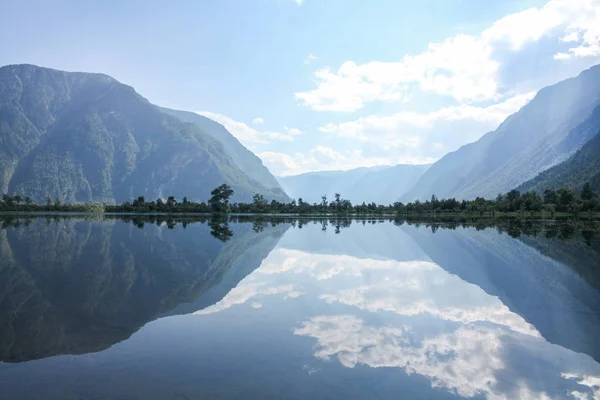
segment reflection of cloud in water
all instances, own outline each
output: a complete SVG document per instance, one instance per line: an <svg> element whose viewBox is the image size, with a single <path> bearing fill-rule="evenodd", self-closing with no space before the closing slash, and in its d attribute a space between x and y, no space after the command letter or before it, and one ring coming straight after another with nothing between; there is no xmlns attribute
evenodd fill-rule
<svg viewBox="0 0 600 400"><path fill-rule="evenodd" d="M319 280L326 280L338 275L360 276L365 270L386 270L393 269L397 264L402 264L404 268L425 269L433 267L438 268L435 264L423 261L400 262L388 260L363 259L345 255L334 255L307 253L302 251L286 249L277 249L270 254L263 262L257 272L264 274L280 274L286 272L301 273L305 272Z"/></svg>
<svg viewBox="0 0 600 400"><path fill-rule="evenodd" d="M373 312L387 311L402 315L410 316L427 313L448 321L467 323L481 321L486 321L507 326L516 331L539 337L537 330L520 316L510 311L498 298L489 295L479 287L450 274L436 264L428 261L399 262L392 260L379 260L341 255L315 254L296 250L277 249L267 257L257 272L268 275L289 275L289 281L295 280L293 274L304 273L319 280L334 280L338 275L356 280L347 279L341 280L345 287L336 293L322 294L319 297L329 303L337 302ZM368 286L363 283L369 281Z"/></svg>
<svg viewBox="0 0 600 400"><path fill-rule="evenodd" d="M447 389L461 396L471 397L482 394L489 398L555 398L558 393L547 393L543 390L534 390L527 380L515 375L508 382L499 375L513 370L508 367L504 348L507 337L512 336L518 339L541 340L497 327L483 326L461 326L455 331L424 338L419 343L418 336L408 327L369 326L355 316L349 315L316 316L295 330L296 335L313 337L318 341L314 355L318 359L327 360L335 356L344 367L352 368L360 364L375 368L384 367L395 367L404 369L408 374L415 373L425 376L431 381L432 387ZM562 377L553 367L562 367L563 363L578 366L587 361L586 356L544 342L539 350L541 354L551 353L556 354L555 359L549 361L550 368L537 372L548 376L538 376L544 382L554 382ZM571 375L567 377L563 374L562 379L575 378L580 380L569 393L580 398L596 398L600 395L597 389L598 377ZM568 393L563 391L559 398Z"/></svg>
<svg viewBox="0 0 600 400"><path fill-rule="evenodd" d="M264 295L273 295L283 293L287 294L289 296L290 293L295 293L293 284L274 286L276 287L267 287L264 282L258 282L251 279L246 279L228 293L222 300L215 304L202 310L195 312L196 315L205 314L209 314L222 311L236 305L242 304L257 296Z"/></svg>
<svg viewBox="0 0 600 400"><path fill-rule="evenodd" d="M570 392L571 396L577 399L584 400L592 399L595 400L600 400L600 376L592 376L584 374L568 373L562 373L561 375L563 378L576 380L579 385L581 385L591 388L592 394L583 392L576 390Z"/></svg>
<svg viewBox="0 0 600 400"><path fill-rule="evenodd" d="M382 311L390 311L401 315L410 316L427 313L442 319L455 322L468 323L480 321L487 321L509 327L513 330L539 337L537 330L517 314L510 311L498 298L487 295L479 286L466 283L459 278L440 269L426 271L403 279L389 278L383 280L379 283L341 290L336 294L326 294L319 297L330 303L337 302L373 312Z"/></svg>

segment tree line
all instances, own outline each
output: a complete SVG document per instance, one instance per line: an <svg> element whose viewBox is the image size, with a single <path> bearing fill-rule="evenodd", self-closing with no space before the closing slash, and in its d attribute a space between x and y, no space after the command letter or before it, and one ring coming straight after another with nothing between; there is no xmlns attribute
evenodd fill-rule
<svg viewBox="0 0 600 400"><path fill-rule="evenodd" d="M461 214L494 216L498 213L530 214L544 212L553 215L557 212L575 214L600 211L600 198L591 188L590 184L586 183L580 193L575 193L571 188L562 188L555 190L546 190L541 195L536 192L521 193L514 189L505 194L500 194L493 200L478 197L473 200L439 199L434 195L428 200L422 202L418 200L406 204L399 202L387 205L369 203L353 204L336 193L331 201L324 195L319 203L309 203L300 198L287 203L274 200L269 201L260 194L255 194L252 201L248 203L230 203L234 190L226 184L213 189L207 202L193 202L184 197L180 201L170 195L166 200L160 199L148 201L142 195L134 200L115 205L93 203L73 204L62 204L58 198L53 201L48 197L46 204L37 204L27 197L3 195L0 204L0 211L24 211L79 212L156 213L212 213L223 214L228 213L251 214L320 214L365 215L399 214L406 215L439 214Z"/></svg>

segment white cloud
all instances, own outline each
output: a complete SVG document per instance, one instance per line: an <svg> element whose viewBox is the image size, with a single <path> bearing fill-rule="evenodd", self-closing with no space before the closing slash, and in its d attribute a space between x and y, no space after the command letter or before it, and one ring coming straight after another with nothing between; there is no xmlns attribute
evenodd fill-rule
<svg viewBox="0 0 600 400"><path fill-rule="evenodd" d="M286 126L284 129L288 135L293 136L297 136L302 134L303 132L300 130L296 128L290 128Z"/></svg>
<svg viewBox="0 0 600 400"><path fill-rule="evenodd" d="M328 123L318 128L320 132L360 142L362 148L347 150L347 142L342 151L325 146L319 145L305 153L298 152L291 154L269 151L258 154L268 168L277 175L284 176L320 170L344 170L361 167L403 164L424 164L434 162L446 152L454 150L461 144L478 139L482 134L494 129L510 115L516 112L534 97L534 91L510 97L499 103L487 106L477 106L465 104L446 107L427 113L404 111L389 115L371 115L336 124ZM286 128L286 133L293 136L294 132Z"/></svg>
<svg viewBox="0 0 600 400"><path fill-rule="evenodd" d="M300 6L300 4L301 6L304 0L291 0L293 1L298 5Z"/></svg>
<svg viewBox="0 0 600 400"><path fill-rule="evenodd" d="M400 163L407 163L412 164L425 163L433 161L432 159L424 159L417 157L397 158L384 156L378 157L370 157L364 156L362 150L350 150L341 152L325 146L318 145L304 154L299 152L292 154L268 151L257 154L270 171L279 176L294 175L317 170L346 170L359 167L369 167L383 165L394 165Z"/></svg>
<svg viewBox="0 0 600 400"><path fill-rule="evenodd" d="M223 115L206 111L197 111L197 114L202 115L215 121L221 124L245 145L255 143L266 144L270 142L270 140L289 141L294 141L294 136L301 133L299 130L285 127L286 133L283 133L271 131L261 131L251 127L244 123ZM259 118L255 118L253 122L257 120Z"/></svg>
<svg viewBox="0 0 600 400"><path fill-rule="evenodd" d="M352 368L362 365L374 368L402 368L407 375L418 374L428 379L432 388L444 389L462 397L479 397L491 399L549 399L558 393L557 388L576 387L580 390L569 392L573 398L594 399L599 395L598 377L571 373L560 373L561 370L579 370L583 364L590 368L589 357L548 343L542 337L529 339L518 333L491 326L460 325L456 330L440 333L422 332L420 325L381 326L370 324L353 315L320 315L310 319L293 331L295 335L316 338L314 357L321 360L337 359L342 366ZM524 362L533 362L536 367L534 379L521 373ZM512 351L523 355L514 359L506 356ZM598 372L598 365L592 362L591 369ZM579 380L579 385L573 385L569 380Z"/></svg>
<svg viewBox="0 0 600 400"><path fill-rule="evenodd" d="M260 125L264 123L264 119L260 117L257 117L252 120L252 123L256 125Z"/></svg>
<svg viewBox="0 0 600 400"><path fill-rule="evenodd" d="M520 50L526 43L537 41L543 36L553 35L561 42L575 44L566 51L555 54L554 59L564 59L574 57L584 57L600 55L600 0L552 0L540 8L531 8L524 11L507 16L498 21L482 33L482 38L489 42L507 42L513 50Z"/></svg>
<svg viewBox="0 0 600 400"><path fill-rule="evenodd" d="M407 99L416 86L423 91L450 96L462 103L486 100L497 100L503 96L498 74L500 63L495 57L495 51L505 44L513 51L518 51L527 43L538 40L545 35L553 35L557 43L568 43L572 46L565 52L557 53L554 58L559 59L600 55L600 0L551 0L543 7L530 9L509 15L497 21L478 36L460 34L438 43L430 43L425 51L414 56L405 55L401 61L393 62L373 61L361 64L346 60L336 71L329 68L322 68L315 72L316 89L295 93L296 98L304 105L314 110L348 112L359 110L370 102L394 102Z"/></svg>
<svg viewBox="0 0 600 400"><path fill-rule="evenodd" d="M285 249L276 249L263 262L257 272L261 274L276 275L287 273L297 274L305 273L319 281L331 280L341 276L349 287L339 290L335 293L324 293L318 296L328 303L339 303L373 312L386 311L406 316L429 314L441 319L466 324L477 322L490 322L533 337L540 337L539 332L519 315L512 312L497 298L489 295L476 285L465 282L458 277L447 272L435 263L426 261L410 261L380 260L343 255L315 254L297 250ZM357 278L360 283L353 285L352 278Z"/></svg>
<svg viewBox="0 0 600 400"><path fill-rule="evenodd" d="M372 115L355 120L338 124L329 123L319 128L322 133L334 133L341 137L363 140L372 140L375 136L378 140L382 140L381 134L388 132L390 137L382 138L387 141L400 140L406 141L411 139L411 135L405 132L412 132L406 127L430 128L439 121L451 121L468 120L488 123L490 129L495 127L511 114L517 111L534 97L535 93L531 92L511 97L500 103L483 107L463 104L456 106L445 107L429 113L420 113L405 111L387 116ZM412 139L419 137L413 134Z"/></svg>
<svg viewBox="0 0 600 400"><path fill-rule="evenodd" d="M295 294L294 285L281 285L267 288L264 282L259 282L254 279L248 277L243 280L222 299L222 300L215 304L206 308L195 312L194 315L202 315L220 312L230 308L233 306L243 304L256 297L269 295L284 294L288 296ZM250 304L254 308L259 308L263 305L258 302L254 302Z"/></svg>
<svg viewBox="0 0 600 400"><path fill-rule="evenodd" d="M305 58L304 63L305 64L309 64L313 61L317 60L319 58L311 53L309 53L309 55Z"/></svg>

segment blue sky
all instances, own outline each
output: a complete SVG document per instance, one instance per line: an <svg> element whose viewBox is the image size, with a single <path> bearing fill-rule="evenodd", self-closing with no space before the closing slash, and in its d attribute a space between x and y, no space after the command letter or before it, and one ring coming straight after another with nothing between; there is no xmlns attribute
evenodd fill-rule
<svg viewBox="0 0 600 400"><path fill-rule="evenodd" d="M410 1L388 0L217 0L165 2L161 1L18 1L4 1L0 18L0 64L28 63L72 71L104 72L133 87L141 94L158 105L202 113L224 124L277 175L325 169L339 169L386 164L431 162L486 133L532 98L537 90L600 62L600 0L432 0Z"/></svg>

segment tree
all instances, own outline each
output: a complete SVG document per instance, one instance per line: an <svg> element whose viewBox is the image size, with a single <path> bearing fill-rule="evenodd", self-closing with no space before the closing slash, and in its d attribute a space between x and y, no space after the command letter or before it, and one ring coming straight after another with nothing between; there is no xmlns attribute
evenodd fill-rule
<svg viewBox="0 0 600 400"><path fill-rule="evenodd" d="M586 182L583 187L581 194L581 199L585 201L587 200L591 200L594 196L594 194L591 188L591 186L589 182Z"/></svg>
<svg viewBox="0 0 600 400"><path fill-rule="evenodd" d="M13 199L10 195L6 194L3 194L2 196L2 200L6 206L11 207L13 204Z"/></svg>
<svg viewBox="0 0 600 400"><path fill-rule="evenodd" d="M335 207L338 212L340 210L341 202L341 195L339 193L335 193L334 195L335 201Z"/></svg>
<svg viewBox="0 0 600 400"><path fill-rule="evenodd" d="M559 204L561 207L561 211L567 211L567 209L574 200L575 198L573 193L571 189L569 188L562 188L558 189L557 193L559 200Z"/></svg>
<svg viewBox="0 0 600 400"><path fill-rule="evenodd" d="M553 204L558 205L559 203L559 199L557 194L554 190L546 189L544 192L544 204Z"/></svg>
<svg viewBox="0 0 600 400"><path fill-rule="evenodd" d="M167 205L171 208L173 208L176 204L177 203L174 196L169 196L167 200Z"/></svg>
<svg viewBox="0 0 600 400"><path fill-rule="evenodd" d="M229 209L229 201L230 197L234 194L234 190L227 184L223 184L216 188L211 191L211 197L209 200L209 204L213 212L227 212Z"/></svg>
<svg viewBox="0 0 600 400"><path fill-rule="evenodd" d="M145 200L144 196L140 196L135 200L133 202L133 206L136 207L143 206L145 204Z"/></svg>

